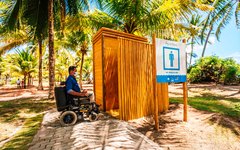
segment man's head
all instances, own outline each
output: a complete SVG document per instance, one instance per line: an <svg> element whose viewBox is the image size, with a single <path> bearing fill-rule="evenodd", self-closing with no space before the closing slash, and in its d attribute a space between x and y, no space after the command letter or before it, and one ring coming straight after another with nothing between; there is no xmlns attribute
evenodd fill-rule
<svg viewBox="0 0 240 150"><path fill-rule="evenodd" d="M69 75L71 75L75 76L75 72L77 71L76 68L76 66L70 66L68 69Z"/></svg>

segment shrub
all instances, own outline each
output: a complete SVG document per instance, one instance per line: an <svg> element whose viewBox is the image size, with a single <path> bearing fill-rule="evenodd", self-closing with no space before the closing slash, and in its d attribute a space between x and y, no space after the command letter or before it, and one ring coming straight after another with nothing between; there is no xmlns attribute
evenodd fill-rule
<svg viewBox="0 0 240 150"><path fill-rule="evenodd" d="M188 70L188 78L189 82L211 82L229 84L238 84L239 82L238 74L240 74L240 65L236 63L237 62L232 59L222 59L216 56L208 56L210 57L205 57L198 60L195 65L190 67Z"/></svg>

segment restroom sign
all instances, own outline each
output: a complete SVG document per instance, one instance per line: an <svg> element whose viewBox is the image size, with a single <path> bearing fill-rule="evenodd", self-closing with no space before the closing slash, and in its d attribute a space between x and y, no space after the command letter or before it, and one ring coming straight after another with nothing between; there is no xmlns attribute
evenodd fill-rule
<svg viewBox="0 0 240 150"><path fill-rule="evenodd" d="M172 82L178 83L176 82L186 82L186 44L185 44L178 42L171 41L159 39L156 38L156 67L157 78L156 76L157 82L163 83Z"/></svg>

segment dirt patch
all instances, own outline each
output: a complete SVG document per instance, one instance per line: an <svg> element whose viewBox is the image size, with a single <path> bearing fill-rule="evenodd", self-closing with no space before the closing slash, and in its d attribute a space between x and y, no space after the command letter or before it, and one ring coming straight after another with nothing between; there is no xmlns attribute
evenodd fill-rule
<svg viewBox="0 0 240 150"><path fill-rule="evenodd" d="M208 149L215 150L239 149L240 145L240 123L230 118L224 117L220 115L212 113L205 113L207 112L197 110L189 106L188 113L188 122L182 122L183 110L183 105L171 104L169 111L160 115L159 120L160 131L156 132L153 127L154 123L153 118L149 117L139 119L130 121L130 124L136 127L138 131L139 131L157 143L165 149L182 150L193 150L191 149L202 150Z"/></svg>

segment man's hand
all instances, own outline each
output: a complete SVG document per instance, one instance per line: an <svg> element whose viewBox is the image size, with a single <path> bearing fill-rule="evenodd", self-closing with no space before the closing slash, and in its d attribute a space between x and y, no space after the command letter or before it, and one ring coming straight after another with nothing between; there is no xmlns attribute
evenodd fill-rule
<svg viewBox="0 0 240 150"><path fill-rule="evenodd" d="M84 93L84 96L89 96L89 93Z"/></svg>
<svg viewBox="0 0 240 150"><path fill-rule="evenodd" d="M85 89L81 92L86 93L87 93L87 90Z"/></svg>

